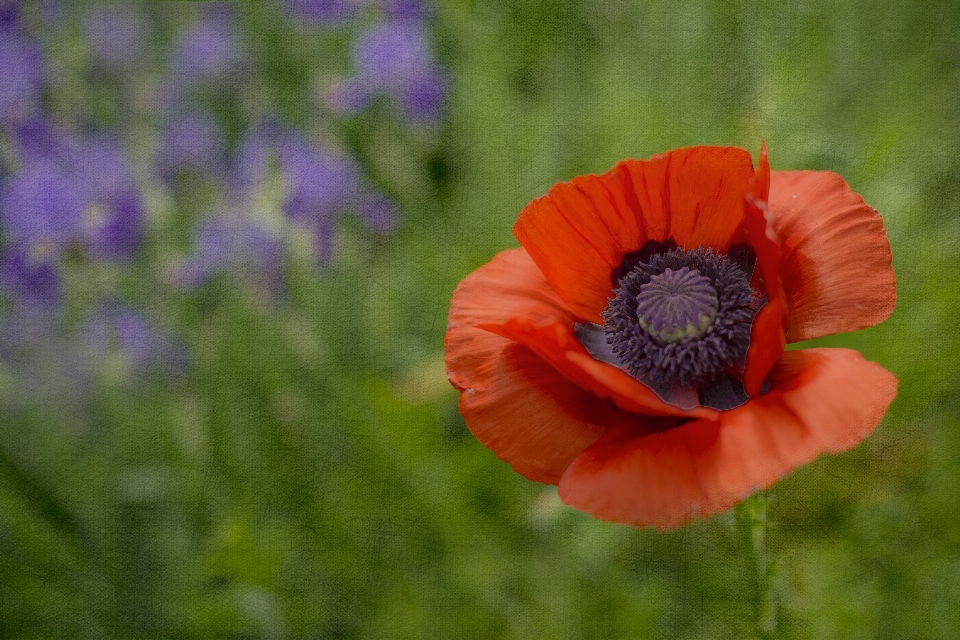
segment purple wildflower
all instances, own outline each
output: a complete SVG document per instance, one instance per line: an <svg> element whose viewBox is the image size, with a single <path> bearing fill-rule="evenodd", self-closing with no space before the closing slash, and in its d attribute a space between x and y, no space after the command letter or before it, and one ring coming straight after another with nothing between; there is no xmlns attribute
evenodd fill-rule
<svg viewBox="0 0 960 640"><path fill-rule="evenodd" d="M139 247L142 239L143 207L139 194L134 186L128 186L114 192L105 192L95 195L94 199L88 207L85 221L84 237L86 247L92 257L125 259L130 258Z"/></svg>
<svg viewBox="0 0 960 640"><path fill-rule="evenodd" d="M1 29L0 34L0 108L0 123L20 120L36 112L45 79L43 56L39 43L18 33L12 29Z"/></svg>
<svg viewBox="0 0 960 640"><path fill-rule="evenodd" d="M370 86L378 89L397 88L403 86L409 78L418 75L433 62L430 45L423 28L418 22L392 21L380 24L360 36L355 44L354 59L358 76Z"/></svg>
<svg viewBox="0 0 960 640"><path fill-rule="evenodd" d="M193 113L182 116L170 123L164 132L159 157L159 165L162 178L166 181L170 182L179 170L208 171L212 169L215 174L222 168L223 158L223 141L220 126L213 118L205 114Z"/></svg>
<svg viewBox="0 0 960 640"><path fill-rule="evenodd" d="M390 199L364 183L361 167L349 157L312 144L296 133L285 131L274 125L266 124L256 128L245 138L235 159L232 190L236 199L243 200L267 175L275 154L279 171L287 187L283 210L288 218L306 228L314 237L315 252L322 263L332 256L334 227L339 213L347 211L357 214L364 223L376 232L385 233L395 229L399 216L398 208ZM276 267L259 266L266 272L279 271L280 246L275 237L248 221L232 223L234 241L253 243L256 236L261 238L260 250L250 252L255 255L271 255L276 251ZM218 247L212 228L198 234L198 247L207 246L212 257L201 259L205 252L198 251L194 262L187 263L191 270L203 273L223 268L213 256L228 254L224 244ZM206 241L203 232L212 234Z"/></svg>
<svg viewBox="0 0 960 640"><path fill-rule="evenodd" d="M411 120L422 122L437 121L442 117L445 111L448 92L448 83L445 70L438 66L433 66L422 70L420 74L411 77L402 89L399 97L402 110Z"/></svg>
<svg viewBox="0 0 960 640"><path fill-rule="evenodd" d="M61 284L55 261L50 257L33 259L24 251L11 250L0 256L0 289L22 306L41 309L49 309L58 307L62 300Z"/></svg>
<svg viewBox="0 0 960 640"><path fill-rule="evenodd" d="M125 152L119 139L109 136L97 136L84 141L76 150L72 165L83 183L86 203L82 227L82 236L87 250L95 257L128 258L139 245L142 233L143 207Z"/></svg>
<svg viewBox="0 0 960 640"><path fill-rule="evenodd" d="M287 11L302 24L314 26L340 24L353 17L358 13L360 3L356 0L286 0Z"/></svg>
<svg viewBox="0 0 960 640"><path fill-rule="evenodd" d="M84 189L75 175L64 170L58 162L48 158L38 157L29 160L22 171L8 180L0 193L0 219L7 238L15 246L37 257L53 254L58 255L67 244L78 237L85 208Z"/></svg>
<svg viewBox="0 0 960 640"><path fill-rule="evenodd" d="M173 53L169 70L173 84L188 87L224 79L236 71L241 59L241 53L235 29L227 7L213 4L202 18L182 35Z"/></svg>
<svg viewBox="0 0 960 640"><path fill-rule="evenodd" d="M165 373L182 374L186 363L183 346L138 310L120 301L105 301L94 310L82 326L80 336L91 361L113 354L119 355L132 375L141 375L150 371L160 371Z"/></svg>
<svg viewBox="0 0 960 640"><path fill-rule="evenodd" d="M360 207L360 218L371 229L379 233L387 233L395 230L399 222L399 210L395 202L378 193L369 193L364 199Z"/></svg>
<svg viewBox="0 0 960 640"><path fill-rule="evenodd" d="M447 96L447 83L445 74L435 61L424 26L419 20L395 19L378 25L361 35L355 43L353 54L355 73L332 89L327 97L328 104L336 110L350 114L364 107L372 96L382 94L389 96L407 118L417 121L437 120L442 116Z"/></svg>
<svg viewBox="0 0 960 640"><path fill-rule="evenodd" d="M32 257L59 256L67 245L74 241L81 242L94 257L128 257L139 244L143 214L141 200L123 149L116 138L102 136L85 139L73 138L55 130L44 120L32 120L16 128L16 136L23 160L23 171L7 180L0 192L0 220L9 241Z"/></svg>
<svg viewBox="0 0 960 640"><path fill-rule="evenodd" d="M71 150L71 164L84 180L89 189L96 192L116 192L133 183L133 174L121 141L112 135L103 134L89 137L74 145Z"/></svg>
<svg viewBox="0 0 960 640"><path fill-rule="evenodd" d="M234 159L233 172L233 182L236 189L241 192L246 192L254 187L265 178L269 169L272 145L268 137L254 131L248 133L241 142Z"/></svg>
<svg viewBox="0 0 960 640"><path fill-rule="evenodd" d="M422 0L381 0L380 3L384 14L389 18L399 20L426 20L432 12L430 6Z"/></svg>
<svg viewBox="0 0 960 640"><path fill-rule="evenodd" d="M88 322L83 333L86 344L99 352L105 353L114 347L132 355L136 360L145 361L158 350L161 338L150 323L136 310L123 304L111 302L102 305Z"/></svg>
<svg viewBox="0 0 960 640"><path fill-rule="evenodd" d="M290 218L296 220L310 220L331 219L341 209L355 204L360 184L360 170L350 159L310 145L302 138L290 136L282 143L279 153L280 166L289 184L288 197L284 205L285 211Z"/></svg>
<svg viewBox="0 0 960 640"><path fill-rule="evenodd" d="M198 227L195 237L193 253L181 264L175 276L177 283L190 288L200 286L219 273L224 272L239 276L242 280L262 284L270 291L276 291L283 263L283 248L279 238L261 225L244 217L223 215L207 220Z"/></svg>
<svg viewBox="0 0 960 640"><path fill-rule="evenodd" d="M333 221L329 219L322 219L315 221L312 229L314 249L317 261L321 264L328 264L332 258L334 251L334 230Z"/></svg>
<svg viewBox="0 0 960 640"><path fill-rule="evenodd" d="M335 84L326 94L326 104L335 111L344 114L351 114L359 112L367 106L373 96L373 92L355 77L348 77Z"/></svg>
<svg viewBox="0 0 960 640"><path fill-rule="evenodd" d="M266 178L271 168L272 163L276 162L278 147L284 134L280 126L271 122L265 122L251 128L246 132L235 155L232 168L231 189L236 199L241 201L253 189Z"/></svg>
<svg viewBox="0 0 960 640"><path fill-rule="evenodd" d="M10 129L24 162L39 158L61 162L67 162L76 155L76 141L72 136L66 135L60 130L50 118L42 115L35 115L15 123Z"/></svg>
<svg viewBox="0 0 960 640"><path fill-rule="evenodd" d="M89 7L83 16L82 25L86 40L91 46L95 60L101 65L111 68L129 68L135 66L141 57L147 37L147 25L136 4L124 2L115 2L110 4L96 4Z"/></svg>
<svg viewBox="0 0 960 640"><path fill-rule="evenodd" d="M11 30L15 29L19 22L22 0L0 0L0 31Z"/></svg>

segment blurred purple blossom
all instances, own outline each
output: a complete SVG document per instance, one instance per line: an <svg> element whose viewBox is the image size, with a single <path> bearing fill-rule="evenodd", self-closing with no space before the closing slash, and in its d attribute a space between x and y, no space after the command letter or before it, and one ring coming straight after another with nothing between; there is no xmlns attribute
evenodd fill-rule
<svg viewBox="0 0 960 640"><path fill-rule="evenodd" d="M360 8L360 0L286 0L286 6L289 13L297 20L303 24L310 26L316 26L340 24L357 15Z"/></svg>
<svg viewBox="0 0 960 640"><path fill-rule="evenodd" d="M76 172L82 176L88 189L93 192L115 192L134 184L133 173L121 141L118 137L108 134L101 134L88 137L70 147L70 161Z"/></svg>
<svg viewBox="0 0 960 640"><path fill-rule="evenodd" d="M169 124L163 132L158 161L161 177L167 182L171 181L179 170L186 169L195 171L219 173L223 166L224 150L223 136L219 123L210 116L200 113L190 113L179 117Z"/></svg>
<svg viewBox="0 0 960 640"><path fill-rule="evenodd" d="M159 350L161 337L143 315L134 309L123 304L110 302L101 305L87 322L83 332L84 342L95 350L104 353L113 348L117 348L131 355L135 360L146 361Z"/></svg>
<svg viewBox="0 0 960 640"><path fill-rule="evenodd" d="M84 349L93 361L113 353L119 354L128 366L132 375L141 375L151 370L171 374L185 373L186 355L184 346L137 309L122 302L110 300L102 303L96 307L81 327L80 336Z"/></svg>
<svg viewBox="0 0 960 640"><path fill-rule="evenodd" d="M15 123L10 129L24 163L28 163L33 159L40 158L68 163L70 158L76 157L76 139L60 130L52 120L42 115L36 115Z"/></svg>
<svg viewBox="0 0 960 640"><path fill-rule="evenodd" d="M95 61L104 66L111 68L129 68L134 66L140 61L148 35L148 25L136 4L129 2L115 2L107 4L93 4L87 8L82 20L83 33L92 50Z"/></svg>
<svg viewBox="0 0 960 640"><path fill-rule="evenodd" d="M0 0L0 32L7 30L11 30L15 29L19 21L22 0Z"/></svg>
<svg viewBox="0 0 960 640"><path fill-rule="evenodd" d="M229 6L222 3L204 3L204 13L196 23L182 34L176 45L171 58L169 72L171 81L175 87L187 88L224 79L237 71L241 60L241 50Z"/></svg>
<svg viewBox="0 0 960 640"><path fill-rule="evenodd" d="M288 195L284 205L285 212L292 220L305 223L314 236L315 253L321 263L328 262L333 255L333 234L338 213L348 211L357 214L368 227L382 234L394 230L399 219L399 212L396 204L379 192L364 185L361 168L350 159L307 144L300 138L287 139L280 151L280 166L288 183Z"/></svg>
<svg viewBox="0 0 960 640"><path fill-rule="evenodd" d="M380 24L361 34L354 44L353 57L354 74L337 85L328 93L327 102L334 109L344 113L352 113L363 108L372 97L383 94L390 97L406 118L416 121L434 121L443 116L448 90L445 71L435 61L424 23L418 20L397 18Z"/></svg>
<svg viewBox="0 0 960 640"><path fill-rule="evenodd" d="M20 173L8 179L0 191L0 217L6 237L15 247L35 255L58 255L68 243L78 236L86 204L82 184L75 175L64 170L60 163L48 158L38 157L28 160Z"/></svg>
<svg viewBox="0 0 960 640"><path fill-rule="evenodd" d="M314 236L315 253L322 263L331 258L333 229L340 212L353 212L370 228L380 233L393 232L399 219L399 212L395 203L378 191L365 184L362 168L350 157L310 143L298 133L285 130L277 124L265 123L252 129L241 144L234 162L232 188L235 198L242 200L266 178L274 160L286 186L283 210L289 219L306 227ZM247 226L234 226L234 233L251 243L258 227L250 227L248 221ZM279 245L261 230L260 236L266 244L261 244L261 253L274 245L279 256ZM211 247L207 250L214 255L216 243L211 239L197 245ZM213 256L197 264L217 264Z"/></svg>
<svg viewBox="0 0 960 640"><path fill-rule="evenodd" d="M376 88L396 88L404 85L410 77L414 77L433 64L430 45L424 29L420 23L405 21L391 21L377 25L359 36L355 44L353 55L357 74L363 81Z"/></svg>
<svg viewBox="0 0 960 640"><path fill-rule="evenodd" d="M87 249L92 257L99 258L125 259L131 257L139 247L142 239L143 205L137 190L131 186L112 192L103 192L94 195L87 209L84 224L84 238Z"/></svg>
<svg viewBox="0 0 960 640"><path fill-rule="evenodd" d="M73 165L79 176L82 176L86 203L82 227L82 236L87 249L93 257L128 258L138 247L142 236L143 206L126 154L119 139L111 136L102 135L85 140L78 148Z"/></svg>
<svg viewBox="0 0 960 640"><path fill-rule="evenodd" d="M411 78L401 90L399 98L402 110L411 120L425 122L436 121L443 117L446 107L446 103L449 92L447 75L444 69L438 66L434 66L425 70L420 74Z"/></svg>
<svg viewBox="0 0 960 640"><path fill-rule="evenodd" d="M397 228L400 216L398 207L395 202L384 196L377 193L370 193L365 196L360 207L360 218L368 227L377 232L382 233L392 232Z"/></svg>
<svg viewBox="0 0 960 640"><path fill-rule="evenodd" d="M93 257L128 258L139 244L142 231L143 210L139 192L119 139L108 136L79 138L58 132L45 121L35 120L16 128L16 138L20 148L23 168L19 173L8 178L0 186L0 222L9 243L33 258L58 257L71 242L81 242Z"/></svg>
<svg viewBox="0 0 960 640"><path fill-rule="evenodd" d="M40 96L45 80L44 60L42 50L38 42L19 33L14 28L0 29L0 107L0 123L20 120L35 113L38 107Z"/></svg>
<svg viewBox="0 0 960 640"><path fill-rule="evenodd" d="M427 3L422 0L380 0L380 4L384 13L388 18L400 20L425 20L430 17L433 8Z"/></svg>
<svg viewBox="0 0 960 640"><path fill-rule="evenodd" d="M231 188L235 199L242 199L248 196L250 191L267 178L273 163L277 162L278 147L285 134L281 126L271 122L264 122L250 128L244 135L235 154L232 170Z"/></svg>
<svg viewBox="0 0 960 640"><path fill-rule="evenodd" d="M373 96L372 92L357 79L353 77L348 77L332 86L326 96L326 104L335 111L344 114L352 114L360 111L367 106Z"/></svg>
<svg viewBox="0 0 960 640"><path fill-rule="evenodd" d="M282 143L279 150L280 167L288 182L288 195L283 207L290 219L312 221L332 219L340 209L356 206L361 182L360 168L349 158L311 145L298 136L290 135Z"/></svg>
<svg viewBox="0 0 960 640"><path fill-rule="evenodd" d="M246 192L264 179L269 169L272 145L269 138L257 131L250 131L241 141L234 159L233 174L233 181L235 188L242 192Z"/></svg>
<svg viewBox="0 0 960 640"><path fill-rule="evenodd" d="M334 229L333 220L329 219L320 219L314 221L312 229L314 250L317 261L322 265L329 263L333 256L334 250Z"/></svg>
<svg viewBox="0 0 960 640"><path fill-rule="evenodd" d="M4 293L20 305L32 308L49 309L58 307L62 300L61 284L54 259L50 257L33 259L25 251L11 250L0 256L0 287Z"/></svg>
<svg viewBox="0 0 960 640"><path fill-rule="evenodd" d="M189 288L200 286L219 273L223 272L238 275L241 279L263 285L274 292L279 282L283 261L283 249L280 239L263 226L249 219L235 215L221 215L206 220L198 228L195 235L193 252L182 262L175 274L176 283Z"/></svg>

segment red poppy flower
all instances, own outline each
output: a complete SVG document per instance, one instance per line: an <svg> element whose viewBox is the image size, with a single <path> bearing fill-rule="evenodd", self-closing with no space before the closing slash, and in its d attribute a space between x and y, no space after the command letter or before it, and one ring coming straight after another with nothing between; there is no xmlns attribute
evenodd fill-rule
<svg viewBox="0 0 960 640"><path fill-rule="evenodd" d="M889 316L896 304L892 256L881 218L836 173L813 171L770 171L764 146L755 171L748 151L726 147L696 147L671 151L646 160L625 160L603 175L587 175L556 185L524 208L513 229L523 247L504 251L464 279L453 294L445 343L448 378L461 394L459 408L469 428L484 445L530 480L558 485L562 501L602 519L668 530L694 517L720 512L824 452L840 452L855 445L874 429L897 393L894 375L847 348L784 351L785 344L875 325Z"/></svg>

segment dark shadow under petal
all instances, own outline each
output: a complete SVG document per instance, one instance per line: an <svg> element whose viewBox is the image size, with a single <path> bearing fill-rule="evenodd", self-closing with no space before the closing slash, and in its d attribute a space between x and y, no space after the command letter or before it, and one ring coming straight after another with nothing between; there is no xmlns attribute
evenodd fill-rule
<svg viewBox="0 0 960 640"><path fill-rule="evenodd" d="M574 331L577 338L591 356L596 359L620 368L622 368L613 350L611 345L607 343L606 336L603 325L592 323L576 323Z"/></svg>
<svg viewBox="0 0 960 640"><path fill-rule="evenodd" d="M699 401L704 405L719 410L728 410L745 404L749 399L740 380L728 374L722 374L713 381L701 384L698 388Z"/></svg>
<svg viewBox="0 0 960 640"><path fill-rule="evenodd" d="M595 323L577 323L574 329L575 335L591 357L626 371L619 361L610 344L607 343L603 326ZM654 384L651 380L644 378L636 378L642 384L652 390L664 401L685 410L689 410L701 405L695 389L691 387L684 387L678 383L670 384Z"/></svg>

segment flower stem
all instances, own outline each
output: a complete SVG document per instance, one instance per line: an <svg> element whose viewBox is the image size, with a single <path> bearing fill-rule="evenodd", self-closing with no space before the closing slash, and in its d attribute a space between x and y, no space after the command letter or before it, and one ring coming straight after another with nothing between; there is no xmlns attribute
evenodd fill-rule
<svg viewBox="0 0 960 640"><path fill-rule="evenodd" d="M776 612L770 597L771 585L776 563L769 559L765 547L765 541L768 524L767 517L767 496L762 492L758 492L735 507L734 514L736 539L746 574L745 594L749 600L751 616L749 628L753 637L765 640L774 638L773 632L776 625Z"/></svg>

